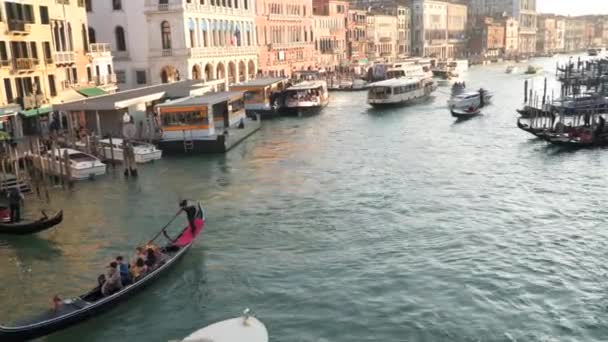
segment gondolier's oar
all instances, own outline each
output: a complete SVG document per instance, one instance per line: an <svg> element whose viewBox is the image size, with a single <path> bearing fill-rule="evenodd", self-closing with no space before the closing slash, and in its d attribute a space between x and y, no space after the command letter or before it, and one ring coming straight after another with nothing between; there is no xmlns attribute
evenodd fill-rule
<svg viewBox="0 0 608 342"><path fill-rule="evenodd" d="M180 208L173 218L152 238L147 244L149 244L151 243L158 238L173 221L181 214L182 210L181 208Z"/></svg>

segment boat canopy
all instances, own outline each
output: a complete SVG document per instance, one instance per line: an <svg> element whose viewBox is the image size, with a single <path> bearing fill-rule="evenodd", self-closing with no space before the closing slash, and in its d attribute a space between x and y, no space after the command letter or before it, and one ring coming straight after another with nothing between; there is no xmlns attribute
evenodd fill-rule
<svg viewBox="0 0 608 342"><path fill-rule="evenodd" d="M315 89L321 88L325 88L326 86L326 82L324 81L305 81L303 82L298 84L291 87L286 90L289 91L299 91Z"/></svg>
<svg viewBox="0 0 608 342"><path fill-rule="evenodd" d="M373 83L369 86L372 87L394 87L403 86L414 85L419 83L421 79L417 78L397 78L395 79L391 79Z"/></svg>

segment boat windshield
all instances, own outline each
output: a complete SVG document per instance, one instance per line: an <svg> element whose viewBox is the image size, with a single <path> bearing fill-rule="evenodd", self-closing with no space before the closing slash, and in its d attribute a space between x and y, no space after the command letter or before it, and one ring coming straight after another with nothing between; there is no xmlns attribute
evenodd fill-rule
<svg viewBox="0 0 608 342"><path fill-rule="evenodd" d="M89 155L82 153L73 153L75 154L70 154L69 157L72 161L79 162L95 161L97 159Z"/></svg>
<svg viewBox="0 0 608 342"><path fill-rule="evenodd" d="M380 86L374 86L376 87L372 87L369 91L369 98L374 99L384 99L388 98L389 95L391 95L391 89L390 87Z"/></svg>

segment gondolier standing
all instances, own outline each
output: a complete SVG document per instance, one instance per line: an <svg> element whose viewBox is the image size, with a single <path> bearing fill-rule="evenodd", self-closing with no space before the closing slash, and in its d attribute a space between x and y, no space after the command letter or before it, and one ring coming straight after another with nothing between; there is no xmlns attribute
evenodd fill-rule
<svg viewBox="0 0 608 342"><path fill-rule="evenodd" d="M17 187L13 187L9 192L7 196L9 204L11 221L13 223L19 222L21 220L20 213L21 209L21 205L24 200L24 196Z"/></svg>
<svg viewBox="0 0 608 342"><path fill-rule="evenodd" d="M180 203L180 209L186 213L187 217L192 234L194 235L196 230L195 219L197 210L195 206L189 205L187 200L182 200Z"/></svg>

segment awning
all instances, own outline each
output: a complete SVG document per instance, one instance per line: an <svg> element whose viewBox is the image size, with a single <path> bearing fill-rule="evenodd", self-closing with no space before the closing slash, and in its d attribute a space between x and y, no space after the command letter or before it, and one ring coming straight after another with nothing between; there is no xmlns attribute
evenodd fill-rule
<svg viewBox="0 0 608 342"><path fill-rule="evenodd" d="M46 107L41 107L37 109L33 109L24 111L21 111L20 114L21 114L27 118L29 118L50 113L52 110L52 106L44 106Z"/></svg>
<svg viewBox="0 0 608 342"><path fill-rule="evenodd" d="M105 95L108 93L107 92L100 88L96 87L92 87L88 88L85 88L77 89L78 92L83 95L87 97L92 97Z"/></svg>
<svg viewBox="0 0 608 342"><path fill-rule="evenodd" d="M4 106L0 107L0 117L9 116L10 116L18 114L21 109L21 107L17 105L11 105L9 104L8 106Z"/></svg>

